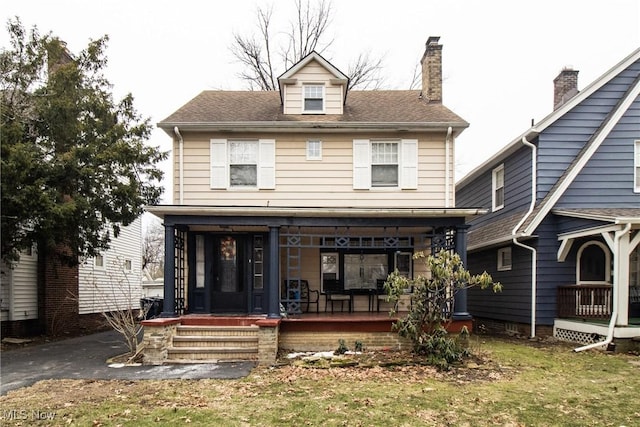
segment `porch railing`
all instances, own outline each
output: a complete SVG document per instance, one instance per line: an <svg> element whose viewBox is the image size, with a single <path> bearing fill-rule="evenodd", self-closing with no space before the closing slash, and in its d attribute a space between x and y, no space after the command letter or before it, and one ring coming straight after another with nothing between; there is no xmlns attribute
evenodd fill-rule
<svg viewBox="0 0 640 427"><path fill-rule="evenodd" d="M611 316L613 301L612 285L570 285L557 287L557 314L559 318L607 319Z"/></svg>

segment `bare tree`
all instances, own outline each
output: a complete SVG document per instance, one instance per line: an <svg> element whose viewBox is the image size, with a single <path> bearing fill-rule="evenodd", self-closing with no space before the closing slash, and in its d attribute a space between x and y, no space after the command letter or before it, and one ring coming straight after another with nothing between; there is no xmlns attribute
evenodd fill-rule
<svg viewBox="0 0 640 427"><path fill-rule="evenodd" d="M348 90L355 87L359 89L379 89L382 85L384 81L381 73L383 58L374 58L371 53L368 51L364 53L361 53L349 67L348 72L350 78Z"/></svg>
<svg viewBox="0 0 640 427"><path fill-rule="evenodd" d="M286 31L274 34L272 27L273 7L257 9L258 35L245 35L234 33L234 42L230 49L234 56L245 68L239 75L252 90L277 90L277 77L312 51L322 54L334 42L328 35L333 11L331 2L326 0L318 0L312 5L310 0L295 0L296 14ZM359 55L348 68L350 80L348 89L356 87L368 89L376 89L380 87L383 80L380 73L382 66L382 58L375 58L368 52Z"/></svg>
<svg viewBox="0 0 640 427"><path fill-rule="evenodd" d="M146 273L153 279L160 277L162 278L164 262L164 230L161 224L157 222L152 222L146 229L143 237L142 248L142 270Z"/></svg>

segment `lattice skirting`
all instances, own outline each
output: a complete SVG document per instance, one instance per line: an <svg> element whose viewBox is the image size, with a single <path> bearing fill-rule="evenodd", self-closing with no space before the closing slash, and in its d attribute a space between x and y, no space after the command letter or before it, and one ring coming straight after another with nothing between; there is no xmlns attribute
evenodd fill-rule
<svg viewBox="0 0 640 427"><path fill-rule="evenodd" d="M603 337L596 333L583 332L559 328L555 328L554 333L554 337L558 339L558 340L572 342L582 344L589 344L597 342L602 341Z"/></svg>

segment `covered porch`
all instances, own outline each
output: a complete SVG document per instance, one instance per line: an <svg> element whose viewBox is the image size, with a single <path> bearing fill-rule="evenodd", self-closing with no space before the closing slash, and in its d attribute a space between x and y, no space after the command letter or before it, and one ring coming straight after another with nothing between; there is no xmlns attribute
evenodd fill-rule
<svg viewBox="0 0 640 427"><path fill-rule="evenodd" d="M163 311L160 318L144 322L146 338L148 330L166 342L160 346L169 347L168 341L180 328L198 322L212 326L234 319L252 319L260 343L272 342L269 358L261 355L260 360L274 360L279 349L310 350L328 350L337 345L339 339L362 341L366 346L395 348L402 345L391 327L394 320L388 317L390 307L383 294L382 285L388 274L396 269L409 277L426 273L424 265L414 265L412 255L420 251L434 254L443 249L456 251L466 263L466 218L481 213L475 209L346 209L245 207L241 208L212 207L158 206L148 210L163 219L165 230L165 262ZM466 308L466 292L460 291L456 295L451 319L471 329L471 318ZM406 311L412 302L409 291L397 309Z"/></svg>
<svg viewBox="0 0 640 427"><path fill-rule="evenodd" d="M338 311L335 299L342 299L339 310L353 312L377 312L381 286L388 274L397 269L408 277L426 273L422 265L414 265L412 255L420 251L434 254L443 249L455 251L466 261L466 219L481 212L475 209L346 209L245 207L239 208L213 207L157 206L148 210L163 219L165 228L165 256L163 317L174 317L186 314L265 314L269 318L281 318L281 304L287 314L299 314L307 310L309 297L313 299L311 308L317 311ZM466 308L466 292L457 293L453 318L469 318Z"/></svg>
<svg viewBox="0 0 640 427"><path fill-rule="evenodd" d="M560 242L557 257L559 262L575 265L575 283L558 286L556 296L557 315L554 324L554 336L566 340L585 344L606 343L640 337L640 218L609 214L580 211L554 211L557 215L583 220L591 220L602 225L589 226L589 221L581 229L557 235ZM610 221L614 224L605 224Z"/></svg>

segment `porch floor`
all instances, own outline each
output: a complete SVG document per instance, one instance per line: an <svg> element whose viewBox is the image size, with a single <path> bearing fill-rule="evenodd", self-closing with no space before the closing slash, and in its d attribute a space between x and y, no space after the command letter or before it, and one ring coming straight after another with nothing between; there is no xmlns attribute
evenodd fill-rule
<svg viewBox="0 0 640 427"><path fill-rule="evenodd" d="M331 331L350 332L393 332L392 326L400 317L404 317L407 313L399 312L397 316L390 317L388 312L352 312L328 313L322 312L320 313L306 313L290 315L279 319L281 332L295 332L306 331L327 332ZM181 325L204 326L249 326L254 324L259 320L266 319L266 315L231 315L199 314L188 314L180 317ZM447 331L458 334L464 325L471 333L472 325L472 320L463 320L459 321L452 321L446 325Z"/></svg>
<svg viewBox="0 0 640 427"><path fill-rule="evenodd" d="M590 323L602 325L608 325L610 321L610 318L602 319L593 318L571 317L563 317L562 320L574 321L578 321L586 323ZM633 317L628 319L629 326L635 326L640 325L640 317Z"/></svg>

